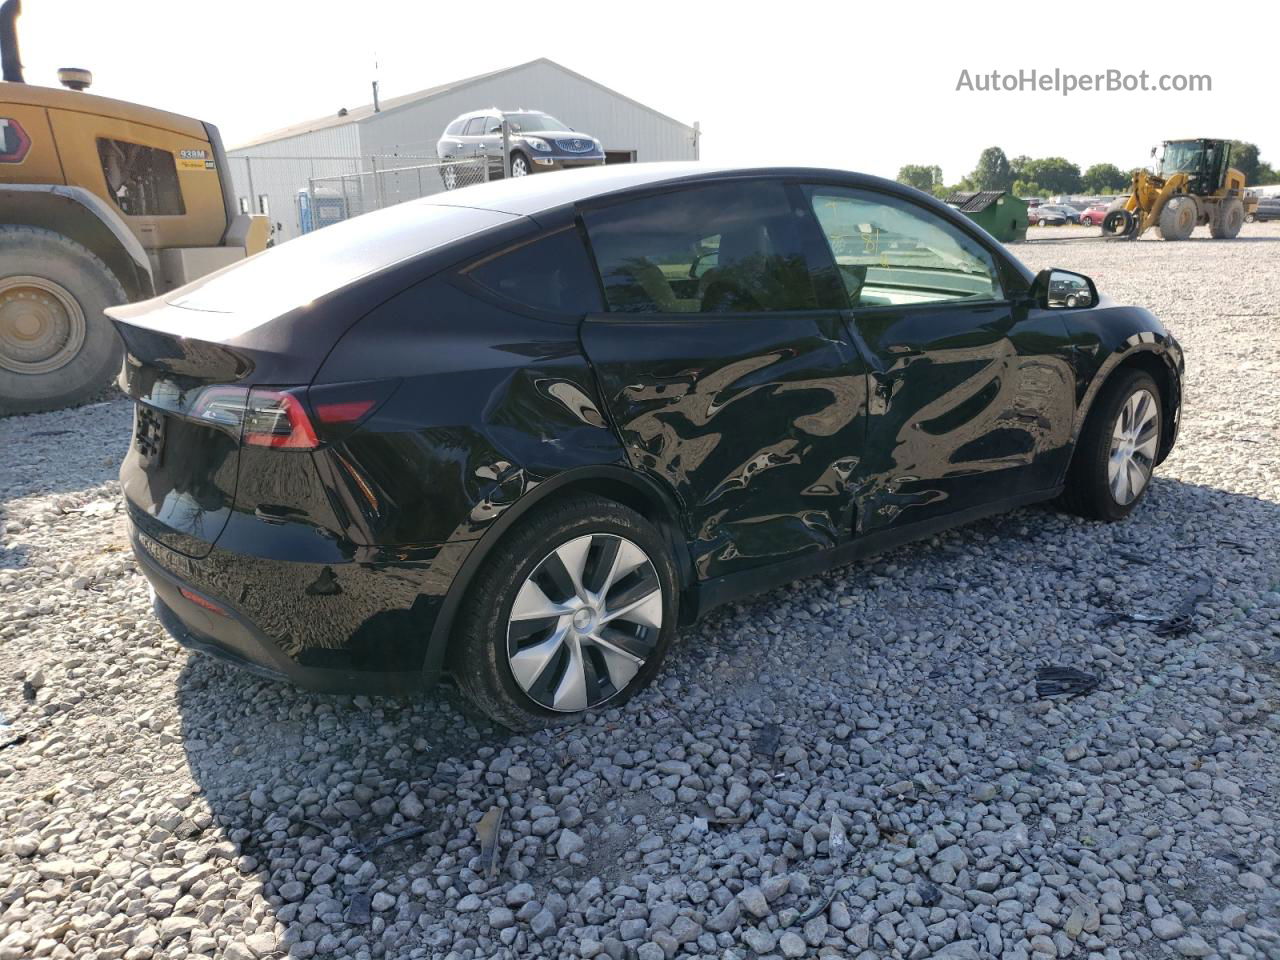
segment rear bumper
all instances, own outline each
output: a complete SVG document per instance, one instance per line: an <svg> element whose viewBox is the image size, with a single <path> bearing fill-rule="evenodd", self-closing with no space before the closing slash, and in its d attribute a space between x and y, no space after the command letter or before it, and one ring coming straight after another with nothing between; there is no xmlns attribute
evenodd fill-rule
<svg viewBox="0 0 1280 960"><path fill-rule="evenodd" d="M368 639L357 630L336 644L331 623L297 624L298 640L290 632L281 637L271 635L241 608L199 581L207 578L182 576L175 568L199 568L208 573L220 567L217 549L205 560L192 561L177 554L131 527L129 538L140 567L153 589L155 614L168 633L183 646L270 679L283 680L316 692L392 695L410 694L431 684L437 677L425 670L421 642L429 632L430 623L413 624L410 611L392 611L406 614L388 624L392 629L379 631L379 645L373 656L368 655ZM297 592L305 596L305 584L314 581L314 571L305 571L305 564L284 564L283 576L297 584ZM392 669L379 669L378 655L388 642L403 645L385 658L401 661ZM355 569L332 575L335 582L353 583L359 577ZM282 606L292 606L299 598L282 599ZM255 558L228 558L244 565ZM381 595L383 603L394 603L384 590ZM325 647L318 647L312 642L323 637ZM406 670L404 660L414 665Z"/></svg>

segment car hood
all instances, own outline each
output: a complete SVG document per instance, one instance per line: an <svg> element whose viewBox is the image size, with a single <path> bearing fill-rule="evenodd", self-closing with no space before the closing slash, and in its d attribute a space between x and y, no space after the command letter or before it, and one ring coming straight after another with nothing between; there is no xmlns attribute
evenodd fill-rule
<svg viewBox="0 0 1280 960"><path fill-rule="evenodd" d="M578 139L586 141L592 141L596 138L584 133L565 130L530 130L512 134L516 137L524 137L529 136L547 139Z"/></svg>

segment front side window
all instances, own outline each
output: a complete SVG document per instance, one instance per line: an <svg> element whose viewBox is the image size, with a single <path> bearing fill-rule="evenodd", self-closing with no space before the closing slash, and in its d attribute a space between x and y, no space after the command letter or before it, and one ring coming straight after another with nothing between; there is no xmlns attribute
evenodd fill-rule
<svg viewBox="0 0 1280 960"><path fill-rule="evenodd" d="M829 243L852 307L887 306L962 299L986 300L1001 299L1002 293L994 258L981 244L947 221L909 202L888 195L847 188L816 186L806 188L816 217Z"/></svg>
<svg viewBox="0 0 1280 960"><path fill-rule="evenodd" d="M565 228L486 259L467 269L466 275L485 288L517 303L536 309L579 316L602 310L597 280L580 236L575 228Z"/></svg>
<svg viewBox="0 0 1280 960"><path fill-rule="evenodd" d="M746 313L812 309L818 306L812 267L816 259L809 242L811 225L803 211L794 207L785 185L775 181L746 181L699 186L625 202L583 215L610 311L633 313Z"/></svg>
<svg viewBox="0 0 1280 960"><path fill-rule="evenodd" d="M186 214L172 152L134 143L105 138L97 138L97 146L108 192L123 214L131 216L157 216Z"/></svg>

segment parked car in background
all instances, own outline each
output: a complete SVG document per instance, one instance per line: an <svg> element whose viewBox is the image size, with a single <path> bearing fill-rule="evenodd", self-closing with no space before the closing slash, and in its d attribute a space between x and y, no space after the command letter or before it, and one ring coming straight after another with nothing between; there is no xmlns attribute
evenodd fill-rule
<svg viewBox="0 0 1280 960"><path fill-rule="evenodd" d="M1095 204L1086 208L1079 216L1079 223L1083 225L1092 226L1101 226L1108 210L1108 204Z"/></svg>
<svg viewBox="0 0 1280 960"><path fill-rule="evenodd" d="M127 348L122 384L135 402L135 425L120 477L133 550L154 591L156 617L183 644L263 674L317 689L406 693L449 671L477 706L502 725L526 729L623 701L654 678L677 630L720 604L1007 509L1057 498L1079 515L1115 522L1134 510L1176 439L1184 364L1178 343L1148 310L1098 300L1092 280L1063 270L1029 271L1000 243L953 208L893 182L843 171L644 163L527 181L482 184L382 209L298 238L168 296L110 310Z"/></svg>
<svg viewBox="0 0 1280 960"><path fill-rule="evenodd" d="M1072 208L1063 205L1047 204L1041 204L1036 210L1038 225L1060 225L1080 223L1080 213Z"/></svg>
<svg viewBox="0 0 1280 960"><path fill-rule="evenodd" d="M1246 217L1247 222L1266 221L1280 219L1280 197L1264 197L1259 200L1257 208Z"/></svg>
<svg viewBox="0 0 1280 960"><path fill-rule="evenodd" d="M537 172L601 165L606 161L600 140L575 130L548 114L532 110L502 111L492 108L463 114L448 124L437 145L437 156L443 160L487 160L490 180L504 176L502 122L505 117L509 127L510 167L512 177L521 177ZM465 170L447 164L440 170L445 187L450 190L465 184Z"/></svg>

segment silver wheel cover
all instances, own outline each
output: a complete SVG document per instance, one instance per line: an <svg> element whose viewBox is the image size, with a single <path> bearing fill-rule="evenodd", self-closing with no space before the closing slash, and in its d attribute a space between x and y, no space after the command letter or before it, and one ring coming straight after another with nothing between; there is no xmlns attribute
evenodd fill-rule
<svg viewBox="0 0 1280 960"><path fill-rule="evenodd" d="M527 175L528 169L524 158L518 156L513 159L511 164L513 177L519 177Z"/></svg>
<svg viewBox="0 0 1280 960"><path fill-rule="evenodd" d="M1154 466L1159 436L1160 413L1158 401L1148 389L1141 388L1132 393L1121 408L1114 425L1108 465L1108 480L1111 493L1117 504L1125 506L1136 500L1149 482Z"/></svg>
<svg viewBox="0 0 1280 960"><path fill-rule="evenodd" d="M520 586L509 616L507 642L508 662L517 685L538 705L559 712L577 712L607 701L626 688L656 649L664 617L662 589L654 564L639 546L614 534L592 534L566 541L546 556Z"/></svg>

